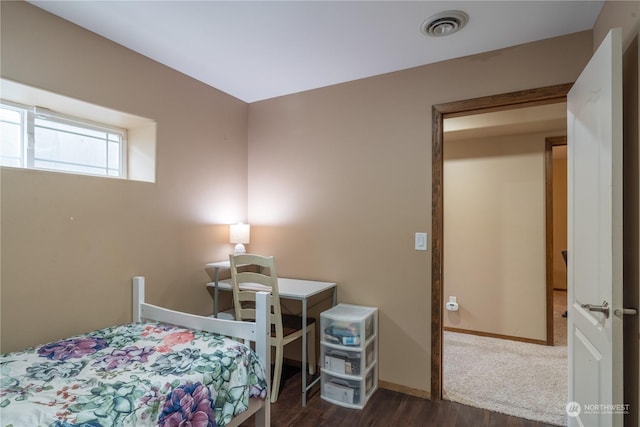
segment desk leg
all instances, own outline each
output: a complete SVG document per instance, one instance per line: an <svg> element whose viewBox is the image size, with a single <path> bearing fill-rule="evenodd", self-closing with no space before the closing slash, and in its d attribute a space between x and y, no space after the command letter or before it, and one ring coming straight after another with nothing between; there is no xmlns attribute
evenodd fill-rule
<svg viewBox="0 0 640 427"><path fill-rule="evenodd" d="M307 384L307 339L308 339L306 331L307 311L307 298L301 298L302 308L302 319L304 331L302 338L302 373L302 406L305 407L307 399L307 392L317 383L321 381L321 374L317 375L311 382L310 384ZM337 287L333 286L333 306L337 305ZM316 365L316 370L319 368ZM321 340L321 339L315 342L321 341Z"/></svg>
<svg viewBox="0 0 640 427"><path fill-rule="evenodd" d="M217 318L218 314L218 303L219 291L218 287L219 277L219 268L215 267L214 270L214 284L215 282L214 291L214 302L213 313L213 317Z"/></svg>
<svg viewBox="0 0 640 427"><path fill-rule="evenodd" d="M302 368L301 366L302 374L302 406L305 407L307 398L307 335L306 331L307 315L307 299L303 297L302 302L302 326L303 330L302 339Z"/></svg>

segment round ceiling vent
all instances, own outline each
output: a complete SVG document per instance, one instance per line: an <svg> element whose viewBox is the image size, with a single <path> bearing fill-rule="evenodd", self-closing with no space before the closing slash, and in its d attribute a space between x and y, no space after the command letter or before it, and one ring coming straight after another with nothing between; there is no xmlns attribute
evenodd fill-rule
<svg viewBox="0 0 640 427"><path fill-rule="evenodd" d="M426 19L421 25L421 32L425 35L437 37L446 36L454 33L460 30L468 21L468 15L461 11L445 11L432 16Z"/></svg>

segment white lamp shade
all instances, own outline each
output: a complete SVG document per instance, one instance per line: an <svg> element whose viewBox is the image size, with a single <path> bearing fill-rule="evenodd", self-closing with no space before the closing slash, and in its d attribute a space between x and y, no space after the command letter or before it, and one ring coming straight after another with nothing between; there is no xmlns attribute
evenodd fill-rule
<svg viewBox="0 0 640 427"><path fill-rule="evenodd" d="M239 244L246 244L250 243L250 224L244 224L240 223L238 224L234 224L230 225L229 234L230 232L230 240L229 238L230 243Z"/></svg>

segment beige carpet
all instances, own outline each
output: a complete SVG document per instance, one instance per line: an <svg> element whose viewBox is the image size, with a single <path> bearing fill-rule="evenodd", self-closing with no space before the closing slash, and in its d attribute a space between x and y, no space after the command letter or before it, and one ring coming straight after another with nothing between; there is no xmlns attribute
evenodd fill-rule
<svg viewBox="0 0 640 427"><path fill-rule="evenodd" d="M444 331L443 395L445 399L469 405L555 425L566 425L567 421L565 409L567 401L567 347L562 346L553 347Z"/></svg>

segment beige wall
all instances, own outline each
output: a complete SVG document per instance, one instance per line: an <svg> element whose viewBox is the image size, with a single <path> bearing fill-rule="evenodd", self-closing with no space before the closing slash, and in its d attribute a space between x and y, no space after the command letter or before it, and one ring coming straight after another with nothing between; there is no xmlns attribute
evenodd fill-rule
<svg viewBox="0 0 640 427"><path fill-rule="evenodd" d="M96 328L131 321L131 276L138 275L148 276L148 297L154 303L202 314L211 312L211 300L204 286L209 279L203 264L225 257L230 249L227 227L220 224L246 220L247 180L247 104L25 3L2 1L1 6L1 76L5 78L117 110L150 118L157 122L156 184L6 168L1 169L1 352L10 351Z"/></svg>
<svg viewBox="0 0 640 427"><path fill-rule="evenodd" d="M431 250L422 253L413 249L415 232L431 230L431 107L435 104L574 81L591 54L591 32L586 32L480 55L449 61L251 104L249 110L249 219L252 224L252 250L271 253L278 258L280 274L338 281L339 301L380 307L380 380L420 390L430 390Z"/></svg>
<svg viewBox="0 0 640 427"><path fill-rule="evenodd" d="M444 250L443 293L445 303L451 295L456 297L460 308L457 312L444 311L444 326L474 331L541 341L546 341L545 192L545 137L552 136L549 132L457 140L449 140L445 134L443 155L444 161Z"/></svg>

